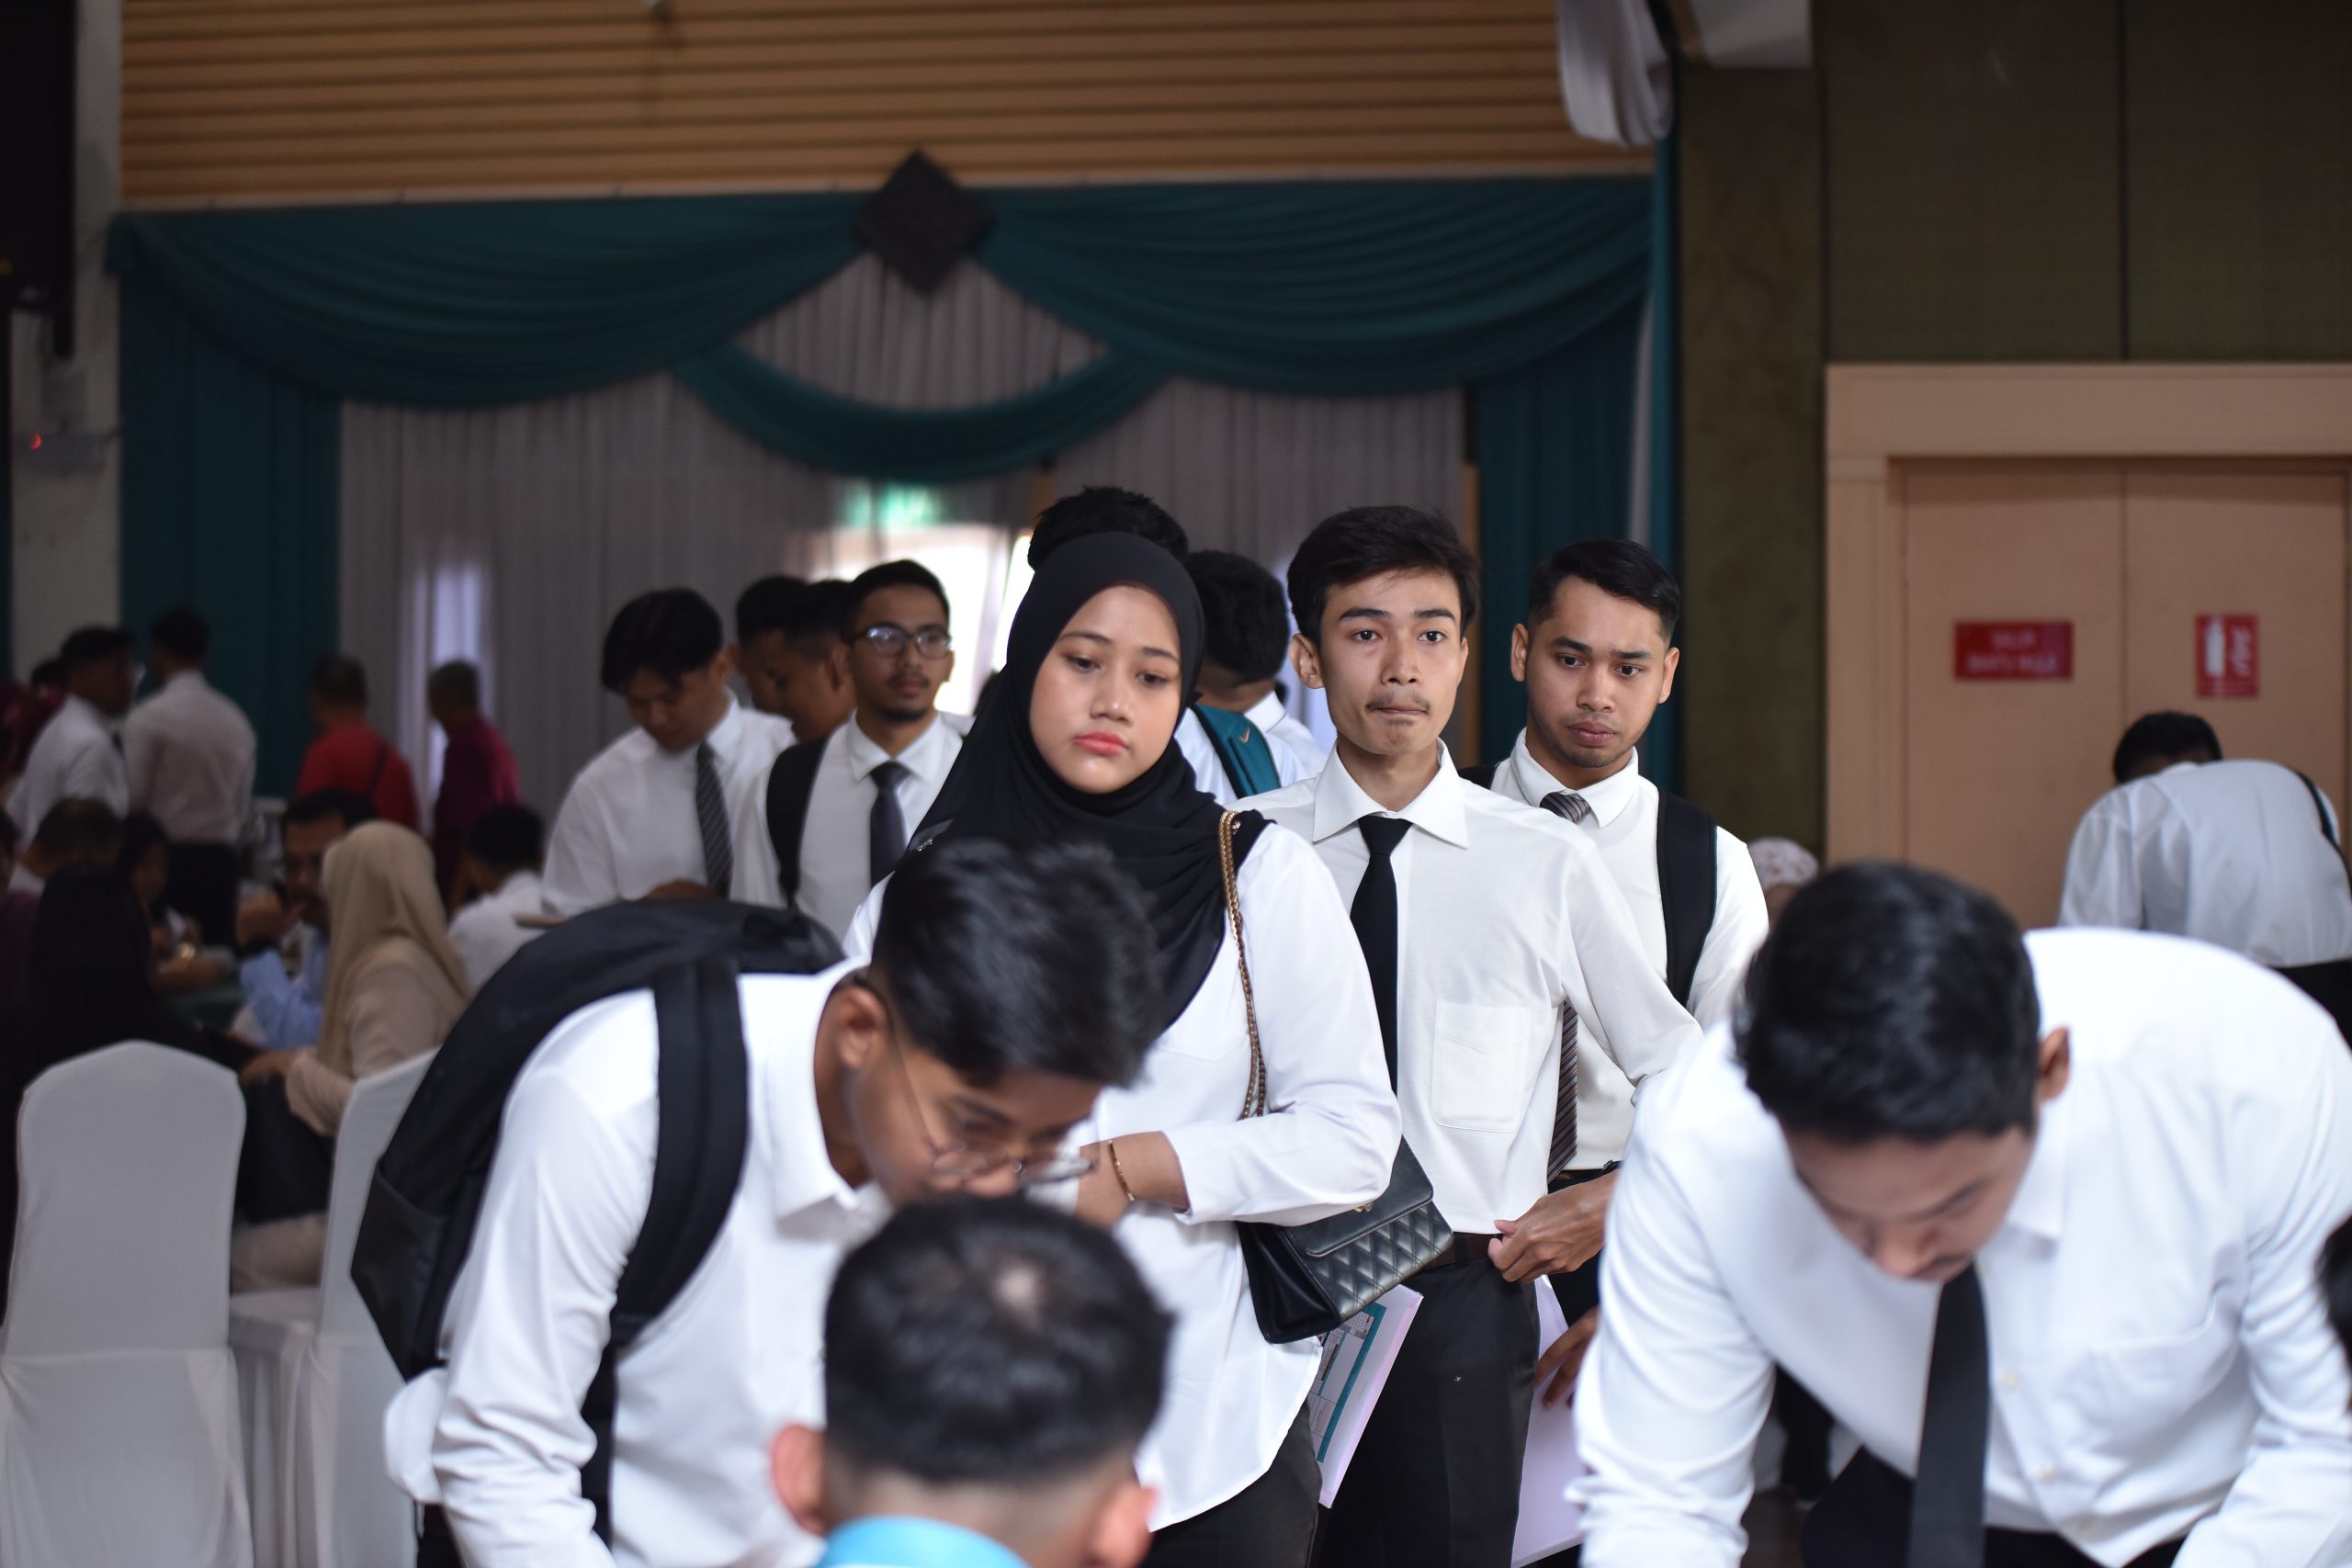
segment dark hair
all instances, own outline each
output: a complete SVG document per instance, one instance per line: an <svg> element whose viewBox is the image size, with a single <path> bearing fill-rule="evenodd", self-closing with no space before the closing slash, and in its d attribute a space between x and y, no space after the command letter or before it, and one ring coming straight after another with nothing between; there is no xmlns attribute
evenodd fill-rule
<svg viewBox="0 0 2352 1568"><path fill-rule="evenodd" d="M0 810L0 852L13 856L19 846L20 829L13 816L5 810Z"/></svg>
<svg viewBox="0 0 2352 1568"><path fill-rule="evenodd" d="M378 814L369 798L349 790L337 788L322 788L296 797L285 808L281 821L287 826L305 826L332 817L340 820L346 830L375 819Z"/></svg>
<svg viewBox="0 0 2352 1568"><path fill-rule="evenodd" d="M1106 1234L1070 1216L1020 1199L956 1196L904 1208L841 1263L825 1314L824 1385L827 1448L845 1462L937 1484L1049 1485L1120 1457L1139 1443L1161 1404L1171 1325L1121 1247Z"/></svg>
<svg viewBox="0 0 2352 1568"><path fill-rule="evenodd" d="M1016 1067L1115 1087L1132 1083L1158 1031L1160 1006L1154 941L1142 893L1098 844L1012 845L983 839L949 839L907 857L888 884L871 951L910 1042L934 1055L970 1082L986 1083Z"/></svg>
<svg viewBox="0 0 2352 1568"><path fill-rule="evenodd" d="M1319 645L1322 617L1333 588L1398 572L1434 571L1452 575L1461 602L1461 629L1465 632L1476 615L1479 596L1477 562L1450 522L1434 513L1396 504L1348 509L1327 519L1315 528L1295 555L1287 577L1292 614L1302 635Z"/></svg>
<svg viewBox="0 0 2352 1568"><path fill-rule="evenodd" d="M2035 1126L2041 1011L2030 962L2015 922L1992 897L1939 874L1887 863L1868 863L1833 870L1795 895L1761 948L1747 978L1736 1025L1736 1044L1751 1090L1784 1127L1856 1145L1889 1136L1925 1142L1973 1132L1990 1135Z"/></svg>
<svg viewBox="0 0 2352 1568"><path fill-rule="evenodd" d="M2175 711L2164 711L2146 714L2130 725L2118 745L2112 760L2112 774L2118 785L2130 781L2150 761L2167 764L2187 760L2220 761L2224 756L2220 740L2210 723L2199 716Z"/></svg>
<svg viewBox="0 0 2352 1568"><path fill-rule="evenodd" d="M490 807L469 829L463 844L467 852L486 866L502 873L539 867L543 852L543 822L538 813L526 804L511 803Z"/></svg>
<svg viewBox="0 0 2352 1568"><path fill-rule="evenodd" d="M1185 565L1201 600L1204 615L1205 656L1250 682L1272 679L1281 671L1291 631L1283 586L1269 570L1245 557L1227 551L1199 551L1185 558Z"/></svg>
<svg viewBox="0 0 2352 1568"><path fill-rule="evenodd" d="M779 574L759 578L742 591L736 602L734 613L735 632L738 644L747 644L759 634L786 629L797 601L803 596L809 583L798 577Z"/></svg>
<svg viewBox="0 0 2352 1568"><path fill-rule="evenodd" d="M154 618L149 628L149 641L153 648L167 651L191 664L201 664L209 655L209 629L206 618L192 607L182 605L165 610Z"/></svg>
<svg viewBox="0 0 2352 1568"><path fill-rule="evenodd" d="M866 601L876 592L893 587L906 587L928 592L939 600L944 621L949 615L949 602L943 584L933 573L911 558L879 563L853 580L842 600L842 613L838 626L844 640L857 634L857 620L862 615Z"/></svg>
<svg viewBox="0 0 2352 1568"><path fill-rule="evenodd" d="M62 684L67 670L62 657L52 657L36 664L28 679L28 683L36 689L44 688L53 689Z"/></svg>
<svg viewBox="0 0 2352 1568"><path fill-rule="evenodd" d="M135 641L127 631L112 626L86 626L75 630L65 638L59 656L62 674L68 676L76 670L108 660L130 651Z"/></svg>
<svg viewBox="0 0 2352 1568"><path fill-rule="evenodd" d="M126 875L135 875L142 860L158 846L169 848L170 840L167 831L156 818L145 812L134 812L121 819L119 842L113 864Z"/></svg>
<svg viewBox="0 0 2352 1568"><path fill-rule="evenodd" d="M141 908L129 876L110 863L80 863L62 868L45 883L30 931L28 986L36 996L54 1003L92 1005L109 1010L151 994L152 940L147 912Z"/></svg>
<svg viewBox="0 0 2352 1568"><path fill-rule="evenodd" d="M600 680L605 690L620 694L636 673L645 671L673 683L690 672L705 668L719 656L726 637L718 612L701 595L687 588L651 591L627 603L613 619L603 646Z"/></svg>
<svg viewBox="0 0 2352 1568"><path fill-rule="evenodd" d="M1526 623L1532 629L1551 613L1559 587L1570 580L1588 581L1611 596L1636 604L1653 612L1662 626L1667 647L1674 646L1681 612L1681 590L1673 573L1647 547L1628 539L1585 539L1562 547L1539 563L1532 577Z"/></svg>
<svg viewBox="0 0 2352 1568"><path fill-rule="evenodd" d="M320 702L342 707L364 708L368 701L368 686L365 670L358 660L347 655L334 653L322 657L314 664L310 680L310 694Z"/></svg>
<svg viewBox="0 0 2352 1568"><path fill-rule="evenodd" d="M40 821L32 842L52 859L67 863L96 864L111 868L116 860L123 830L122 818L105 803L81 797L67 797L51 806Z"/></svg>
<svg viewBox="0 0 2352 1568"><path fill-rule="evenodd" d="M2334 1232L2323 1247L2319 1267L2321 1286L2332 1327L2348 1357L2352 1357L2352 1220L2348 1220Z"/></svg>
<svg viewBox="0 0 2352 1568"><path fill-rule="evenodd" d="M738 639L745 644L768 632L779 633L792 650L811 660L820 659L841 641L843 623L851 617L852 583L835 578L808 582L784 577L771 577L752 585L739 602L737 613Z"/></svg>
<svg viewBox="0 0 2352 1568"><path fill-rule="evenodd" d="M1190 543L1184 529L1169 513L1148 498L1132 491L1110 486L1091 486L1051 503L1037 515L1027 554L1027 562L1034 571L1057 550L1076 538L1104 533L1128 533L1158 545L1181 560L1189 556Z"/></svg>
<svg viewBox="0 0 2352 1568"><path fill-rule="evenodd" d="M481 704L481 678L478 667L466 660L451 660L436 667L428 674L426 685L428 696L454 707L469 710L479 710Z"/></svg>

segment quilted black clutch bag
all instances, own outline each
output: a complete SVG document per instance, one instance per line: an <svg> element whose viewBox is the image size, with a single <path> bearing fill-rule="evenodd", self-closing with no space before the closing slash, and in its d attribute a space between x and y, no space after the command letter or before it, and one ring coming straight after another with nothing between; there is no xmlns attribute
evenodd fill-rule
<svg viewBox="0 0 2352 1568"><path fill-rule="evenodd" d="M1261 1332L1270 1342L1286 1343L1320 1336L1339 1326L1439 1257L1453 1244L1453 1234L1437 1209L1430 1182L1410 1148L1400 1140L1387 1189L1372 1203L1299 1226L1243 1223L1237 1227ZM1228 912L1239 963L1251 1055L1250 1077L1242 1113L1244 1119L1268 1112L1267 1076L1259 1033L1236 881L1232 838L1235 818L1229 813L1221 825L1220 840Z"/></svg>

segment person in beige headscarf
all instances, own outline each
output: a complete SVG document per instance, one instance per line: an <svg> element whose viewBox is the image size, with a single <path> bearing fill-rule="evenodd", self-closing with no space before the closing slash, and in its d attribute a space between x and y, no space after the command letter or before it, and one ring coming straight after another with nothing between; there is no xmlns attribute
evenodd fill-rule
<svg viewBox="0 0 2352 1568"><path fill-rule="evenodd" d="M332 941L320 1038L315 1045L266 1054L240 1074L245 1082L283 1075L288 1106L301 1122L324 1139L335 1135L356 1082L437 1047L463 1010L469 993L464 964L449 940L429 846L414 830L379 820L358 827L327 852L322 874ZM317 1282L323 1249L325 1215L318 1213L241 1229L232 1249L232 1286L239 1291Z"/></svg>

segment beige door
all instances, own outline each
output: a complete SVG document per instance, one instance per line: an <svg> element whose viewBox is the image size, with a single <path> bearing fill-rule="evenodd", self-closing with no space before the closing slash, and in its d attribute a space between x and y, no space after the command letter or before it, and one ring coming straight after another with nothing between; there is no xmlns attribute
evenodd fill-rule
<svg viewBox="0 0 2352 1568"><path fill-rule="evenodd" d="M2124 483L2120 471L1990 469L1915 470L1905 475L1906 659L1904 837L1907 858L1992 891L2028 926L2047 924L2056 916L2067 846L2079 815L2107 784L2124 689ZM1955 665L1955 642L1963 625L2070 623L2072 675L2064 679L1962 679Z"/></svg>
<svg viewBox="0 0 2352 1568"><path fill-rule="evenodd" d="M2125 506L2125 722L2144 712L2175 708L2201 715L2213 725L2227 755L2277 761L2301 770L2345 809L2346 777L2346 493L2343 474L2141 471L2128 476ZM2256 692L2250 695L2199 695L2199 677L2209 649L2199 637L2199 616L2254 617Z"/></svg>

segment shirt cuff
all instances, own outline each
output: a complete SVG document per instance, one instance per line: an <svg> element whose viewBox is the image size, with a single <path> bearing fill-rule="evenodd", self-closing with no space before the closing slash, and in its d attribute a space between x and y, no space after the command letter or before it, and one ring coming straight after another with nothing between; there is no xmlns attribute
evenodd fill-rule
<svg viewBox="0 0 2352 1568"><path fill-rule="evenodd" d="M1245 1205L1237 1162L1229 1156L1240 1122L1197 1122L1162 1132L1178 1161L1191 1205L1177 1217L1193 1224L1235 1220Z"/></svg>

